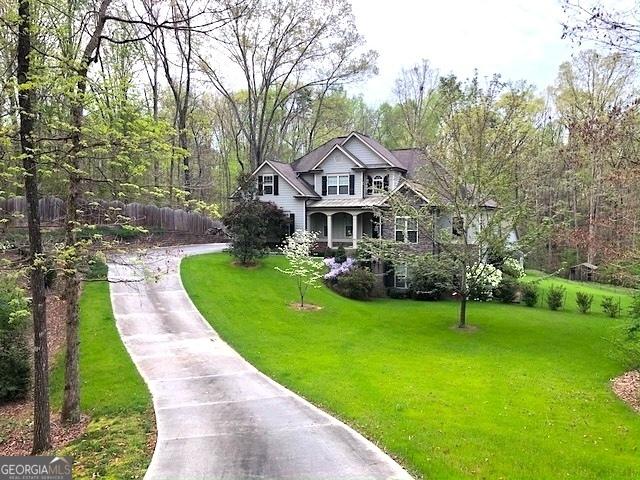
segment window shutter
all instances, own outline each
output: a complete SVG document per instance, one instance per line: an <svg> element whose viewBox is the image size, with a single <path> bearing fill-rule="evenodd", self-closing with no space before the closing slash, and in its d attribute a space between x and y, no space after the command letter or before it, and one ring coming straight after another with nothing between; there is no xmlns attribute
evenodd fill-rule
<svg viewBox="0 0 640 480"><path fill-rule="evenodd" d="M385 191L389 191L389 176L387 175L386 174L383 178L383 188Z"/></svg>
<svg viewBox="0 0 640 480"><path fill-rule="evenodd" d="M326 196L327 194L327 178L326 176L322 176L322 196Z"/></svg>
<svg viewBox="0 0 640 480"><path fill-rule="evenodd" d="M279 179L278 175L274 175L273 178L273 189L274 195L279 195Z"/></svg>
<svg viewBox="0 0 640 480"><path fill-rule="evenodd" d="M258 195L263 195L263 176L258 176Z"/></svg>
<svg viewBox="0 0 640 480"><path fill-rule="evenodd" d="M355 175L350 175L349 178L349 195L354 195L355 193Z"/></svg>
<svg viewBox="0 0 640 480"><path fill-rule="evenodd" d="M295 231L295 214L291 213L289 215L289 235L293 235L293 234Z"/></svg>

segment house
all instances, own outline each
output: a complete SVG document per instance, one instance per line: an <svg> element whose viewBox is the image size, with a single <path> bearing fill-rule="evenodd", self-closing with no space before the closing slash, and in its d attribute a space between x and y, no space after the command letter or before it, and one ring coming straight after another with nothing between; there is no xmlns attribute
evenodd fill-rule
<svg viewBox="0 0 640 480"><path fill-rule="evenodd" d="M347 248L357 248L358 240L364 237L394 239L416 249L437 251L437 247L433 243L434 236L422 230L415 220L407 216L395 216L383 219L378 217L377 212L383 211L390 194L408 188L419 203L428 201L420 191L420 185L414 182L416 170L425 163L421 150L415 149L389 150L373 138L357 132L353 132L348 135L334 138L290 164L273 161L264 161L253 173L257 180L259 198L277 205L288 214L291 220L291 230L304 230L317 232L320 246L332 248L341 245ZM436 221L438 228L448 230L454 235L460 235L462 219L451 218L441 212ZM406 270L401 268L395 270L395 285L401 288L406 285ZM488 212L497 207L494 203L486 206Z"/></svg>
<svg viewBox="0 0 640 480"><path fill-rule="evenodd" d="M569 279L579 281L587 281L589 282L597 280L597 274L598 266L587 262L583 262L583 263L570 267L569 272Z"/></svg>
<svg viewBox="0 0 640 480"><path fill-rule="evenodd" d="M259 198L276 204L290 215L294 231L301 229L318 232L320 243L330 247L344 246L348 248L355 248L359 239L365 236L374 238L391 235L408 242L419 243L416 225L409 219L400 219L393 229L375 216L375 211L384 204L386 194L408 184L420 162L421 151L414 149L389 150L375 140L361 133L353 132L346 136L334 138L290 164L273 161L264 161L252 174L257 178Z"/></svg>

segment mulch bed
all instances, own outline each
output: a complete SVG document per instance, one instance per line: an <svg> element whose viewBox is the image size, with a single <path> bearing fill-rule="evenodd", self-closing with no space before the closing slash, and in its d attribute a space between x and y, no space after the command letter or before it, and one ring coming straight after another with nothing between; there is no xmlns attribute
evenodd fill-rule
<svg viewBox="0 0 640 480"><path fill-rule="evenodd" d="M626 373L612 380L612 388L615 394L628 404L634 410L640 413L640 371L636 370L626 372Z"/></svg>
<svg viewBox="0 0 640 480"><path fill-rule="evenodd" d="M322 309L324 307L322 307L318 305L310 304L305 304L303 307L300 303L296 302L294 302L289 304L290 307L298 311L317 311Z"/></svg>

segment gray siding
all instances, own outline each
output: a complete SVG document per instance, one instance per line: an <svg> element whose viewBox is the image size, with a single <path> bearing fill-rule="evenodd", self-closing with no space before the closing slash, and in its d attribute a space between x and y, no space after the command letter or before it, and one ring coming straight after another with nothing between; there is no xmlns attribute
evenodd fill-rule
<svg viewBox="0 0 640 480"><path fill-rule="evenodd" d="M357 138L353 136L343 147L362 163L366 166L375 166L388 165L388 163L377 154L367 145Z"/></svg>
<svg viewBox="0 0 640 480"><path fill-rule="evenodd" d="M355 179L355 185L354 195L327 195L326 198L362 198L362 173L352 171L353 167L357 167L346 155L339 151L334 151L329 155L319 167L324 173L315 175L315 184L314 188L317 193L321 195L322 191L321 176L341 174L354 175Z"/></svg>
<svg viewBox="0 0 640 480"><path fill-rule="evenodd" d="M293 213L295 216L295 226L296 230L303 230L305 221L304 200L294 196L300 194L280 175L267 165L266 165L255 174L257 175L265 175L273 174L279 176L279 195L263 195L259 196L260 200L274 203L287 213Z"/></svg>

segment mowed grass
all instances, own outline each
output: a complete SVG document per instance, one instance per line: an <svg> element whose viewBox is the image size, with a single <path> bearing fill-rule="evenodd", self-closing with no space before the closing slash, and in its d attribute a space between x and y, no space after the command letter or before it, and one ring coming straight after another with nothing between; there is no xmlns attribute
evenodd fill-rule
<svg viewBox="0 0 640 480"><path fill-rule="evenodd" d="M562 310L571 311L577 311L576 300L576 293L580 291L593 296L592 312L602 312L601 304L604 297L612 297L616 303L620 300L623 316L630 305L633 292L633 290L627 288L604 284L588 282L581 282L573 281L553 276L537 271L528 271L524 281L536 283L539 285L541 294L540 303L541 306L546 306L544 297L546 293L551 286L562 286L566 289L565 304Z"/></svg>
<svg viewBox="0 0 640 480"><path fill-rule="evenodd" d="M80 350L81 408L91 419L86 431L81 437L56 453L74 457L74 478L85 479L101 478L120 479L143 478L151 456L150 438L154 433L154 419L150 394L130 358L118 334L111 308L108 283L104 282L91 282L84 286L80 307ZM64 359L60 358L53 373L52 382L53 407L60 408L63 388Z"/></svg>
<svg viewBox="0 0 640 480"><path fill-rule="evenodd" d="M243 269L232 265L226 253L186 258L182 264L182 279L192 299L219 334L262 371L354 426L401 461L413 474L427 478L525 478L640 479L640 416L615 397L608 381L625 369L610 340L621 320L612 320L599 313L588 315L490 303L469 305L469 322L478 328L473 332L455 330L456 302L423 302L383 299L363 303L343 298L324 287L309 292L308 301L324 307L320 312L297 312L287 305L297 298L292 280L273 269L285 261L282 257L268 257L259 268Z"/></svg>

